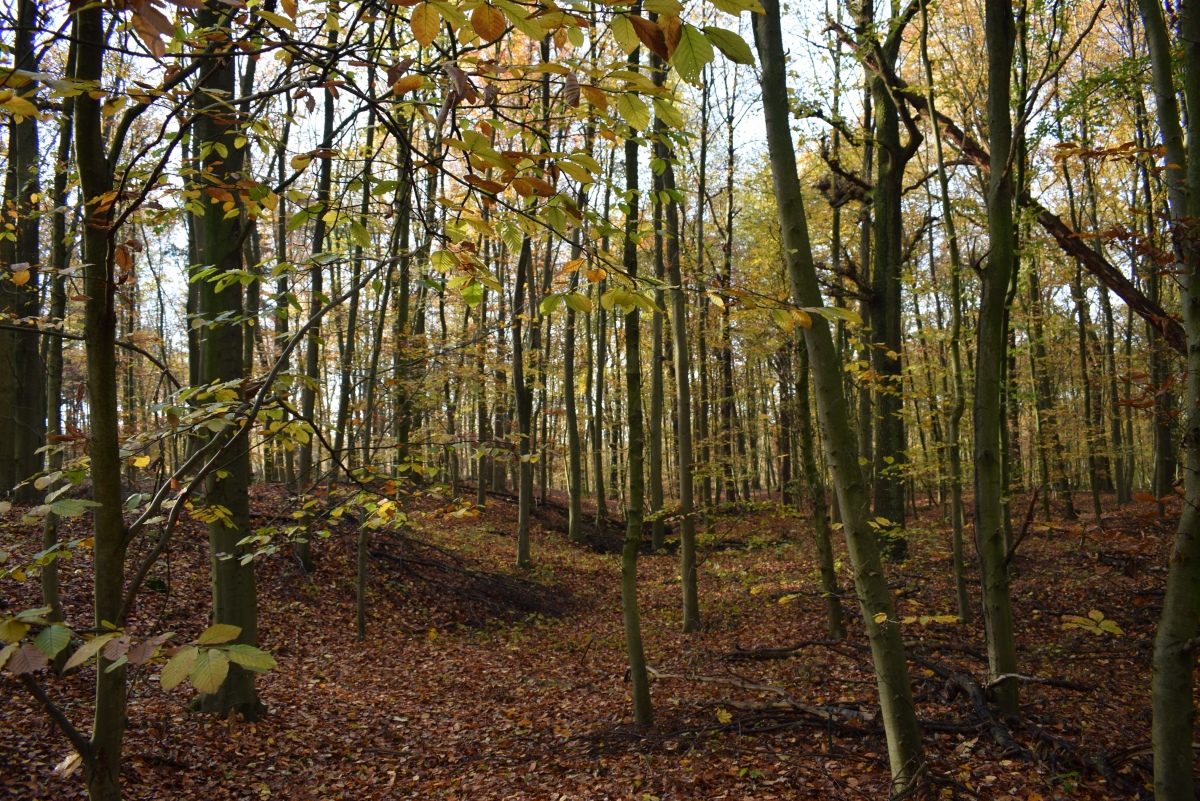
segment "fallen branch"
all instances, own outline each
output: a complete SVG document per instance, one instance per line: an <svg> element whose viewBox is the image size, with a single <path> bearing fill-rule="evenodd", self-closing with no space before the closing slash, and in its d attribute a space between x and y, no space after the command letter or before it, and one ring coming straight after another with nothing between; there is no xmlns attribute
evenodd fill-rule
<svg viewBox="0 0 1200 801"><path fill-rule="evenodd" d="M1083 692L1091 692L1095 687L1067 680L1012 673L997 674L988 683L984 689L990 690L1004 680L1012 679L1020 682L1041 684Z"/></svg>
<svg viewBox="0 0 1200 801"><path fill-rule="evenodd" d="M927 668L963 692L969 701L973 713L978 722L984 726L995 743L1010 753L1028 757L1028 751L1014 740L1007 726L995 716L989 706L983 689L971 674L966 672L956 672L941 663L909 653L908 659Z"/></svg>

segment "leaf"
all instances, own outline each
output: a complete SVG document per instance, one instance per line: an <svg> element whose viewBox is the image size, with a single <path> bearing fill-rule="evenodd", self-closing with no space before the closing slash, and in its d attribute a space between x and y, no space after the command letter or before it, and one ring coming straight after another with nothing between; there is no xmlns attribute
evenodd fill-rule
<svg viewBox="0 0 1200 801"><path fill-rule="evenodd" d="M664 60L669 59L670 55L668 51L663 32L657 24L637 15L630 15L628 19L638 39L650 50Z"/></svg>
<svg viewBox="0 0 1200 801"><path fill-rule="evenodd" d="M1104 619L1104 614L1098 610L1091 610L1087 616L1092 620L1098 623Z"/></svg>
<svg viewBox="0 0 1200 801"><path fill-rule="evenodd" d="M551 315L557 308L563 300L562 295L547 295L541 302L539 308L542 315Z"/></svg>
<svg viewBox="0 0 1200 801"><path fill-rule="evenodd" d="M14 651L8 660L8 668L15 675L34 672L45 667L49 661L46 654L32 644L26 643Z"/></svg>
<svg viewBox="0 0 1200 801"><path fill-rule="evenodd" d="M279 28L295 33L297 32L297 27L291 19L278 14L263 10L256 10L255 12L266 21Z"/></svg>
<svg viewBox="0 0 1200 801"><path fill-rule="evenodd" d="M10 643L2 649L0 649L0 668L3 668L11 656L19 647L17 643Z"/></svg>
<svg viewBox="0 0 1200 801"><path fill-rule="evenodd" d="M828 320L833 321L845 321L855 325L862 325L862 318L852 310L839 307L827 307L823 306L821 307L807 309L807 311L816 313Z"/></svg>
<svg viewBox="0 0 1200 801"><path fill-rule="evenodd" d="M229 660L222 651L214 649L205 649L198 652L188 676L192 684L201 692L210 694L216 692L224 681L228 673L229 667Z"/></svg>
<svg viewBox="0 0 1200 801"><path fill-rule="evenodd" d="M352 220L350 226L350 235L353 242L358 246L364 248L368 248L372 243L371 236L368 230L358 220Z"/></svg>
<svg viewBox="0 0 1200 801"><path fill-rule="evenodd" d="M293 156L290 161L290 165L292 169L298 172L304 170L312 160L312 155L305 153Z"/></svg>
<svg viewBox="0 0 1200 801"><path fill-rule="evenodd" d="M643 10L662 15L673 15L678 16L683 10L683 6L676 0L644 0L643 5Z"/></svg>
<svg viewBox="0 0 1200 801"><path fill-rule="evenodd" d="M882 625L887 619L887 612L878 612L873 617L874 623Z"/></svg>
<svg viewBox="0 0 1200 801"><path fill-rule="evenodd" d="M1147 503L1157 503L1158 499L1154 495L1143 492L1137 492L1132 495L1134 500Z"/></svg>
<svg viewBox="0 0 1200 801"><path fill-rule="evenodd" d="M410 92L423 88L424 84L424 78L419 75L407 75L398 79L393 85L393 92L396 97L400 97Z"/></svg>
<svg viewBox="0 0 1200 801"><path fill-rule="evenodd" d="M713 60L714 56L713 46L709 39L698 29L689 24L684 24L680 36L680 40L671 59L672 63L682 79L689 83L698 84L704 67Z"/></svg>
<svg viewBox="0 0 1200 801"><path fill-rule="evenodd" d="M48 658L53 659L70 643L71 631L64 626L56 624L42 629L34 640L34 645L42 651Z"/></svg>
<svg viewBox="0 0 1200 801"><path fill-rule="evenodd" d="M160 675L160 686L167 691L178 685L190 672L199 652L197 648L188 645L173 656L164 667Z"/></svg>
<svg viewBox="0 0 1200 801"><path fill-rule="evenodd" d="M70 518L77 517L85 513L88 508L101 506L97 502L81 499L59 499L50 505L50 510L60 517L66 517Z"/></svg>
<svg viewBox="0 0 1200 801"><path fill-rule="evenodd" d="M610 25L614 38L623 52L627 55L633 52L640 45L640 40L628 16L622 14L614 15Z"/></svg>
<svg viewBox="0 0 1200 801"><path fill-rule="evenodd" d="M492 43L501 38L509 26L503 12L493 6L485 4L475 8L470 17L471 26L484 42Z"/></svg>
<svg viewBox="0 0 1200 801"><path fill-rule="evenodd" d="M685 128L685 121L682 115L672 102L662 98L653 98L653 104L656 117L669 127L681 130Z"/></svg>
<svg viewBox="0 0 1200 801"><path fill-rule="evenodd" d="M83 664L98 653L107 642L120 636L120 632L111 632L94 637L86 642L74 652L63 668L64 672Z"/></svg>
<svg viewBox="0 0 1200 801"><path fill-rule="evenodd" d="M52 773L56 778L68 778L75 773L82 763L83 759L79 752L72 751L55 766Z"/></svg>
<svg viewBox="0 0 1200 801"><path fill-rule="evenodd" d="M229 624L218 623L211 626L202 633L196 642L201 645L210 645L228 642L235 639L240 635L242 630L240 627Z"/></svg>
<svg viewBox="0 0 1200 801"><path fill-rule="evenodd" d="M734 32L714 26L706 26L703 30L705 34L714 45L730 60L738 64L755 65L754 57L748 45L740 35Z"/></svg>
<svg viewBox="0 0 1200 801"><path fill-rule="evenodd" d="M668 61L673 57L681 38L682 30L682 23L678 15L664 15L659 17L658 23L663 32L664 38L669 56Z"/></svg>
<svg viewBox="0 0 1200 801"><path fill-rule="evenodd" d="M0 106L14 115L31 117L36 115L37 111L36 107L27 99L14 95L4 102Z"/></svg>
<svg viewBox="0 0 1200 801"><path fill-rule="evenodd" d="M441 17L437 9L426 1L414 7L410 17L410 27L417 42L422 46L429 46L437 36L440 26Z"/></svg>
<svg viewBox="0 0 1200 801"><path fill-rule="evenodd" d="M250 671L264 673L276 668L277 664L272 655L256 647L246 644L234 644L225 649L225 653L229 660Z"/></svg>
<svg viewBox="0 0 1200 801"><path fill-rule="evenodd" d="M648 127L651 121L650 111L645 102L638 95L626 92L618 96L617 105L618 112L635 131L643 131Z"/></svg>
<svg viewBox="0 0 1200 801"><path fill-rule="evenodd" d="M136 468L145 468L150 464L151 460L149 456L144 455L142 456L134 457L131 461L132 466Z"/></svg>
<svg viewBox="0 0 1200 801"><path fill-rule="evenodd" d="M727 710L722 709L718 710L716 715L718 720L721 724L728 724L733 719L733 715Z"/></svg>
<svg viewBox="0 0 1200 801"><path fill-rule="evenodd" d="M742 11L749 11L764 15L765 11L759 0L712 0L713 5L720 10L737 17Z"/></svg>
<svg viewBox="0 0 1200 801"><path fill-rule="evenodd" d="M160 646L173 636L173 633L168 632L154 637L139 641L130 648L127 655L129 662L135 665L140 665L145 663L152 659Z"/></svg>
<svg viewBox="0 0 1200 801"><path fill-rule="evenodd" d="M578 292L572 292L565 297L565 301L570 308L577 312L584 313L590 313L593 309L593 305L590 299L586 296Z"/></svg>
<svg viewBox="0 0 1200 801"><path fill-rule="evenodd" d="M30 628L29 624L13 618L9 618L0 624L0 642L7 644L16 642L23 638Z"/></svg>
<svg viewBox="0 0 1200 801"><path fill-rule="evenodd" d="M22 286L29 282L31 275L30 269L25 269L13 272L11 278L13 284L17 286Z"/></svg>

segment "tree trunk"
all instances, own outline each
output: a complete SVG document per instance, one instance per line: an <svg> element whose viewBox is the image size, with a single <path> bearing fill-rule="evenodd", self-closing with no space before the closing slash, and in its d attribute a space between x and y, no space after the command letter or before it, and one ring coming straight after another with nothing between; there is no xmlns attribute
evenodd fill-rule
<svg viewBox="0 0 1200 801"><path fill-rule="evenodd" d="M824 449L833 476L865 627L871 644L895 793L908 789L924 771L924 760L903 643L874 532L868 524L869 500L858 463L858 443L850 426L842 386L842 371L826 319L815 316L804 334L810 355ZM805 216L789 122L790 116L778 0L765 0L766 14L755 19L755 36L762 66L761 92L776 199L793 300L798 306L819 307L822 303Z"/></svg>

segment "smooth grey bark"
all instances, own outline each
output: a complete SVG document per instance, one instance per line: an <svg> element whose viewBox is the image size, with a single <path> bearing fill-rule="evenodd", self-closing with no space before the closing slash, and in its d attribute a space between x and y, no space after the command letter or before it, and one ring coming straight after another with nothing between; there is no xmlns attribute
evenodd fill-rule
<svg viewBox="0 0 1200 801"><path fill-rule="evenodd" d="M974 418L975 432L975 535L981 575L990 682L994 682L993 697L1001 709L1010 715L1019 713L1019 685L1014 678L996 679L1018 673L1005 544L1002 463L1003 458L1001 393L1007 342L1004 325L1007 295L1015 259L1015 243L1011 168L990 170L987 192L988 227L990 252L980 281L982 288L977 329ZM1008 0L985 0L985 29L988 59L988 120L991 156L998 164L1008 165L1012 143L1010 105L1015 26L1011 4Z"/></svg>
<svg viewBox="0 0 1200 801"><path fill-rule="evenodd" d="M1185 466L1184 502L1169 563L1167 586L1155 642L1151 689L1153 714L1154 786L1156 801L1189 801L1195 797L1195 757L1193 751L1195 707L1194 690L1195 655L1193 645L1200 616L1200 421L1194 413L1182 419ZM1139 0L1152 68L1159 127L1165 151L1165 171L1176 269L1183 274L1180 291L1187 345L1186 373L1187 408L1195 410L1200 404L1200 292L1200 254L1191 222L1200 216L1200 140L1200 125L1188 124L1185 136L1173 73L1173 50L1162 8L1153 0ZM1200 11L1195 0L1187 0L1179 6L1179 37L1183 58L1183 98L1192 115L1200 106Z"/></svg>
<svg viewBox="0 0 1200 801"><path fill-rule="evenodd" d="M698 595L698 570L696 552L694 487L694 453L691 402L691 365L686 310L680 255L680 224L678 203L672 195L665 208L665 265L671 305L672 354L676 383L676 436L679 490L679 518L683 631L688 633L700 629L701 623ZM664 161L663 188L670 193L676 189L673 154L660 139L660 156Z"/></svg>
<svg viewBox="0 0 1200 801"><path fill-rule="evenodd" d="M960 426L965 409L965 395L961 354L962 326L962 301L961 278L964 268L949 192L949 183L941 137L935 134L933 140L943 224L950 257L950 281L951 325L949 343L953 396L946 417L949 478L951 499L952 557L958 618L963 623L969 623L972 617L966 582L963 549L964 509L962 491L961 441ZM927 6L921 4L922 24L920 48L927 88L927 100L932 124L936 125L936 109L932 65L928 50L929 23ZM932 252L930 258L931 270L934 262Z"/></svg>
<svg viewBox="0 0 1200 801"><path fill-rule="evenodd" d="M849 423L842 383L842 369L826 319L815 315L804 334L810 357L824 451L832 473L864 623L871 647L895 793L909 789L926 770L903 643L875 534L868 524L869 499L858 463L858 443ZM811 307L823 306L813 258L791 134L786 71L778 0L765 0L766 14L755 19L755 39L762 65L761 91L772 173L792 297L797 305Z"/></svg>

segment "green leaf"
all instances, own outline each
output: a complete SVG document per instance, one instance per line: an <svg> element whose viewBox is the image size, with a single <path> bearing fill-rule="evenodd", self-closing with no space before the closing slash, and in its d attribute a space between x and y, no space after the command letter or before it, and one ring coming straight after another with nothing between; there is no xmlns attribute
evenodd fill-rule
<svg viewBox="0 0 1200 801"><path fill-rule="evenodd" d="M565 300L568 306L576 312L587 313L593 311L593 305L591 301L587 296L577 292L572 292L566 296Z"/></svg>
<svg viewBox="0 0 1200 801"><path fill-rule="evenodd" d="M196 642L201 645L210 645L228 642L235 639L240 635L242 630L240 627L229 624L223 624L219 623L211 626L202 633Z"/></svg>
<svg viewBox="0 0 1200 801"><path fill-rule="evenodd" d="M651 121L650 111L645 102L638 95L631 93L622 93L617 100L617 109L622 118L636 131L643 131L648 127Z"/></svg>
<svg viewBox="0 0 1200 801"><path fill-rule="evenodd" d="M633 26L629 21L626 15L618 14L612 18L611 27L613 35L618 45L627 56L640 46L640 41Z"/></svg>
<svg viewBox="0 0 1200 801"><path fill-rule="evenodd" d="M461 292L464 302L470 307L478 306L483 300L483 285L477 281L473 281L464 287Z"/></svg>
<svg viewBox="0 0 1200 801"><path fill-rule="evenodd" d="M72 655L63 668L64 672L83 664L100 651L108 641L121 636L121 632L110 632L95 637L87 641L78 649Z"/></svg>
<svg viewBox="0 0 1200 801"><path fill-rule="evenodd" d="M676 107L670 101L660 98L654 98L653 103L656 116L660 120L667 126L678 129L683 129L685 126L685 121L682 115Z"/></svg>
<svg viewBox="0 0 1200 801"><path fill-rule="evenodd" d="M244 644L234 644L225 649L225 653L229 660L252 672L267 672L277 667L276 661L271 654L253 646Z"/></svg>
<svg viewBox="0 0 1200 801"><path fill-rule="evenodd" d="M765 11L759 0L712 0L713 5L720 10L737 17L742 11L749 11L764 15Z"/></svg>
<svg viewBox="0 0 1200 801"><path fill-rule="evenodd" d="M85 513L88 508L102 505L94 501L79 499L62 499L54 502L50 507L51 511L61 517L77 517Z"/></svg>
<svg viewBox="0 0 1200 801"><path fill-rule="evenodd" d="M643 5L643 10L657 14L678 15L682 13L683 9L682 5L676 0L644 0Z"/></svg>
<svg viewBox="0 0 1200 801"><path fill-rule="evenodd" d="M35 637L34 645L51 659L55 658L70 641L72 631L61 625L55 624L45 628Z"/></svg>
<svg viewBox="0 0 1200 801"><path fill-rule="evenodd" d="M807 311L816 313L828 320L833 321L845 321L855 325L861 325L863 321L861 317L853 311L848 309L837 307L817 307L806 309Z"/></svg>
<svg viewBox="0 0 1200 801"><path fill-rule="evenodd" d="M353 242L357 245L363 248L367 248L371 246L371 237L369 231L359 222L355 220L350 223L350 235Z"/></svg>
<svg viewBox="0 0 1200 801"><path fill-rule="evenodd" d="M755 65L754 57L748 45L740 35L734 32L714 26L707 26L703 29L705 34L714 45L730 60L738 64Z"/></svg>
<svg viewBox="0 0 1200 801"><path fill-rule="evenodd" d="M456 256L451 252L444 250L435 251L431 256L431 266L438 272L444 274L459 266L459 262Z"/></svg>
<svg viewBox="0 0 1200 801"><path fill-rule="evenodd" d="M553 313L561 303L564 298L560 295L554 295L553 294L545 297L541 302L539 309L542 315L549 315Z"/></svg>
<svg viewBox="0 0 1200 801"><path fill-rule="evenodd" d="M679 73L681 78L689 83L698 84L704 67L713 60L714 56L713 46L709 39L697 28L689 24L683 24L680 40L672 57L671 61Z"/></svg>
<svg viewBox="0 0 1200 801"><path fill-rule="evenodd" d="M8 661L13 652L19 647L17 643L10 643L2 649L0 649L0 668L3 668Z"/></svg>
<svg viewBox="0 0 1200 801"><path fill-rule="evenodd" d="M186 678L197 658L198 649L192 646L187 646L174 655L164 667L160 676L160 686L166 690L172 689Z"/></svg>
<svg viewBox="0 0 1200 801"><path fill-rule="evenodd" d="M210 694L216 692L224 681L228 673L229 667L229 660L222 651L214 649L205 649L198 652L193 665L188 675L191 682L201 692Z"/></svg>

